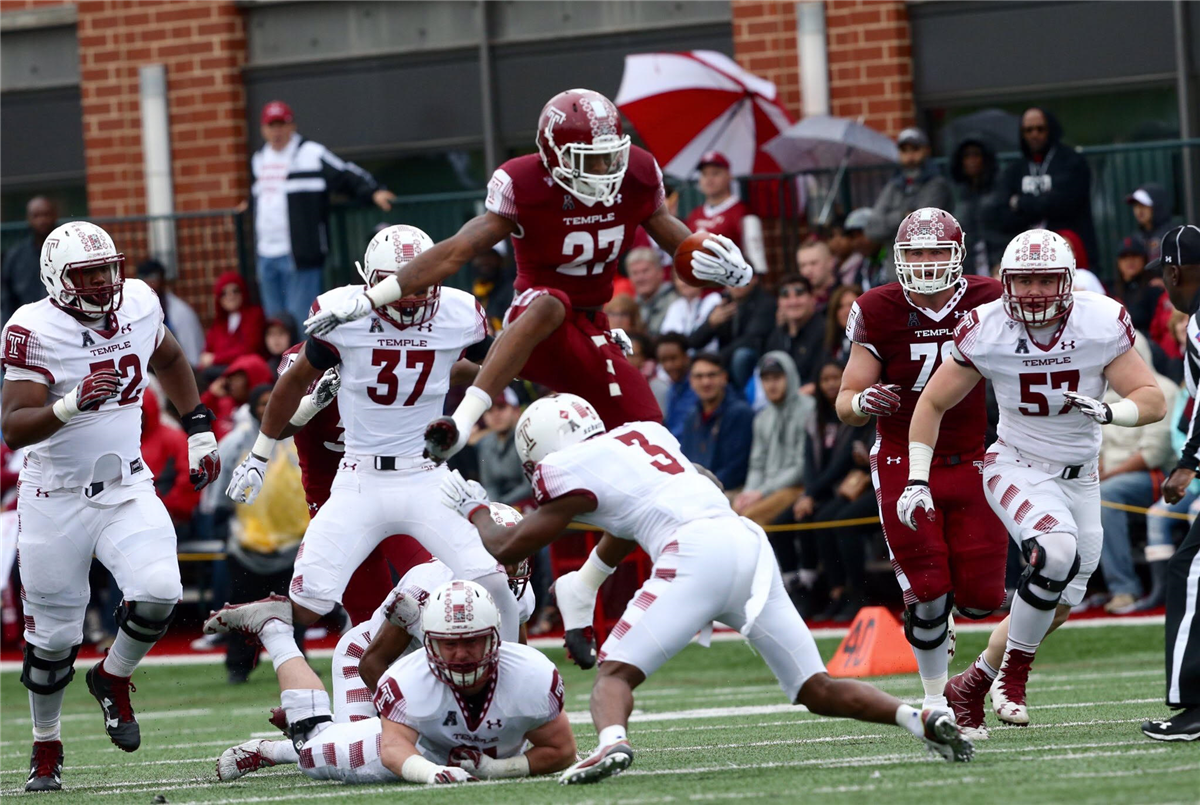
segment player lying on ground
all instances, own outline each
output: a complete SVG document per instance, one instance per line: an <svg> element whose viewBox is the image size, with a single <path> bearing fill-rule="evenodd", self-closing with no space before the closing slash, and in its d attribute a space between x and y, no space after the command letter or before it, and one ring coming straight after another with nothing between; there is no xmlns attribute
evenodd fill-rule
<svg viewBox="0 0 1200 805"><path fill-rule="evenodd" d="M599 737L597 750L562 774L561 783L593 783L631 766L634 754L625 731L633 705L633 690L715 619L739 630L762 655L791 702L803 705L816 714L900 725L948 760L970 760L974 748L960 733L948 709L917 710L864 683L828 677L813 638L785 592L774 555L762 529L733 512L725 495L685 459L675 438L660 423L631 423L608 433L596 410L580 397L564 394L540 399L526 410L516 428L517 449L531 477L539 507L511 529L496 526L489 516L486 491L454 474L444 485L447 505L477 526L486 546L501 562L524 559L563 535L565 527L577 519L641 546L655 561L652 576L636 594L600 651L600 667L591 698L591 712Z"/></svg>
<svg viewBox="0 0 1200 805"><path fill-rule="evenodd" d="M188 432L189 475L196 490L206 486L221 470L216 440L211 431L212 414L200 402L194 375L178 343L165 326L163 310L154 291L142 281L122 278L124 261L107 232L93 224L79 220L58 226L44 241L39 270L49 298L19 307L4 328L2 437L10 447L28 449L20 477L18 544L25 618L25 648L21 681L29 690L34 742L26 791L60 790L63 756L59 722L65 689L72 679L89 595L88 574L94 556L112 573L123 595L116 613L117 635L105 658L87 672L87 687L101 705L107 733L116 746L131 753L140 746L140 731L130 700L132 671L166 631L182 594L174 528L141 455L141 397L152 370Z"/></svg>
<svg viewBox="0 0 1200 805"><path fill-rule="evenodd" d="M282 704L292 742L255 740L225 751L217 762L218 778L231 781L253 770L283 762L298 763L304 774L315 779L334 779L349 783L404 781L431 784L544 774L562 770L576 760L576 744L563 707L563 683L554 665L537 650L499 640L499 613L485 589L471 581L452 581L433 590L420 610L423 647L392 664L379 680L373 699L378 716L336 723L324 685L302 657L294 655L290 603L279 595L248 604L229 606L212 615L204 628L211 633L237 631L259 637L276 664ZM275 658L291 656L281 663Z"/></svg>
<svg viewBox="0 0 1200 805"><path fill-rule="evenodd" d="M423 457L425 423L442 412L451 382L470 375L461 358L466 350L488 339L485 313L471 294L456 289L435 287L376 310L372 316L346 324L322 338L312 337L273 389L255 446L235 471L226 493L237 502L253 500L262 486L266 466L276 440L287 430L310 384L335 365L340 367L341 386L336 397L343 423L345 452L328 498L311 521L297 557L289 591L297 621L308 625L340 603L351 575L382 541L395 534L408 534L452 569L456 578L474 579L490 592L502 615L503 638L515 642L518 634L517 604L503 574L468 524L441 519L428 504L448 470ZM434 244L426 234L414 227L396 224L376 234L367 247L360 273L368 286L377 285ZM314 304L316 310L362 293L363 285L347 285L322 294Z"/></svg>
<svg viewBox="0 0 1200 805"><path fill-rule="evenodd" d="M1133 348L1134 332L1128 313L1119 302L1088 291L1073 292L1075 261L1070 245L1057 233L1033 229L1016 237L1006 249L1001 266L1002 298L973 310L956 327L951 356L934 374L918 400L909 431L909 483L896 505L898 519L912 529L918 528L920 508L929 520L936 513L929 486L930 466L943 415L978 386L982 377L992 381L1000 413L997 442L989 447L983 461L983 481L988 503L1020 546L1028 564L1007 620L997 628L1006 645L999 663L991 646L966 671L950 680L945 690L960 728L985 738L984 698L998 672L1004 675L1010 723L1028 723L1025 688L1036 650L1053 625L1066 620L1071 607L1081 602L1100 555L1102 540L1098 464L1102 423L1133 427L1160 420L1165 414L1165 399L1149 368ZM1111 405L1100 402L1109 385L1125 399Z"/></svg>

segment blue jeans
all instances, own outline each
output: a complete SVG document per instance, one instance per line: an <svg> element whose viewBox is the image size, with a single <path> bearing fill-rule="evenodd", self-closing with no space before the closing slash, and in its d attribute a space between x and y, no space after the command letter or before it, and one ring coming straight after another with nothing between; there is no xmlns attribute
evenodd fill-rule
<svg viewBox="0 0 1200 805"><path fill-rule="evenodd" d="M747 384L753 375L759 358L759 351L750 347L738 347L731 353L729 367L730 383L741 392L744 392Z"/></svg>
<svg viewBox="0 0 1200 805"><path fill-rule="evenodd" d="M269 318L286 312L292 317L296 325L301 327L313 302L322 290L322 268L297 268L292 256L264 257L260 255L257 259L257 269L260 297L265 315Z"/></svg>
<svg viewBox="0 0 1200 805"><path fill-rule="evenodd" d="M1101 511L1103 542L1101 565L1109 591L1113 594L1127 593L1137 598L1142 596L1142 585L1135 571L1128 526L1128 513L1117 509L1103 507ZM1148 471L1136 471L1113 476L1101 482L1100 493L1102 501L1138 506L1147 506L1153 503L1154 487Z"/></svg>
<svg viewBox="0 0 1200 805"><path fill-rule="evenodd" d="M1167 560L1174 551L1174 529L1183 523L1177 519L1154 515L1162 513L1187 514L1197 498L1196 494L1188 491L1181 500L1174 504L1168 504L1161 499L1150 507L1151 511L1147 516L1147 561Z"/></svg>

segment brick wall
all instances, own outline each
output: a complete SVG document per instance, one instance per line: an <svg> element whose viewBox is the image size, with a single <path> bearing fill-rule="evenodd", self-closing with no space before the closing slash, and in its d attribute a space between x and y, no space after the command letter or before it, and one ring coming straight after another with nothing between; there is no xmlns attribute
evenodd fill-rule
<svg viewBox="0 0 1200 805"><path fill-rule="evenodd" d="M734 58L741 67L774 83L777 88L779 101L795 119L801 118L801 90L796 45L796 18L794 2L759 2L752 0L732 0Z"/></svg>
<svg viewBox="0 0 1200 805"><path fill-rule="evenodd" d="M97 217L145 214L138 67L159 62L166 66L175 205L177 212L229 208L247 195L245 100L239 69L244 64L246 48L243 18L232 0L84 0L78 3L78 33L89 215Z"/></svg>

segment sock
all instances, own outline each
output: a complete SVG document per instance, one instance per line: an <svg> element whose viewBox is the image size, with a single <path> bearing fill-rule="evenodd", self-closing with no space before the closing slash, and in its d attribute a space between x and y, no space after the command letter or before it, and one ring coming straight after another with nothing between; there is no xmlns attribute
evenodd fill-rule
<svg viewBox="0 0 1200 805"><path fill-rule="evenodd" d="M993 668L987 661L984 654L982 652L973 664L981 670L988 679L994 680L998 674L998 669Z"/></svg>
<svg viewBox="0 0 1200 805"><path fill-rule="evenodd" d="M615 568L608 565L599 558L594 548L579 571L579 580L594 592L598 591L601 585L615 572Z"/></svg>
<svg viewBox="0 0 1200 805"><path fill-rule="evenodd" d="M288 724L294 724L299 721L317 716L332 716L331 706L327 692L323 690L307 689L289 689L281 692L280 702L286 713ZM317 725L306 737L307 740L333 722L326 722Z"/></svg>
<svg viewBox="0 0 1200 805"><path fill-rule="evenodd" d="M933 640L941 633L945 636L934 649L922 649L913 647L913 652L916 658L927 705L945 706L944 689L948 680L948 650L949 640L948 631L942 631L946 626L932 629L913 626L913 636L921 640ZM918 602L914 607L914 614L921 619L930 620L938 617L945 611L948 597L944 595L928 602Z"/></svg>
<svg viewBox="0 0 1200 805"><path fill-rule="evenodd" d="M924 738L924 723L922 717L922 713L916 709L906 704L901 704L897 709L895 716L896 724L902 728L908 731L916 737L920 738Z"/></svg>
<svg viewBox="0 0 1200 805"><path fill-rule="evenodd" d="M278 740L276 741L264 741L261 746L261 751L263 755L276 764L294 764L298 763L298 754L292 742L287 740Z"/></svg>
<svg viewBox="0 0 1200 805"><path fill-rule="evenodd" d="M153 646L153 642L146 642L133 638L122 629L118 629L116 638L107 653L103 661L102 668L109 675L120 678L129 678L137 666Z"/></svg>
<svg viewBox="0 0 1200 805"><path fill-rule="evenodd" d="M40 742L61 740L60 718L65 691L65 687L51 694L39 694L29 691L29 697L33 739ZM54 672L30 666L28 673L33 682L40 684L51 684L54 677L60 676L70 669ZM70 656L71 650L67 649L53 652L33 648L38 658L51 661L62 660Z"/></svg>
<svg viewBox="0 0 1200 805"><path fill-rule="evenodd" d="M598 737L598 747L604 747L618 742L627 740L626 730L624 726L620 725L611 725L601 730Z"/></svg>
<svg viewBox="0 0 1200 805"><path fill-rule="evenodd" d="M1014 649L1030 653L1035 652L1052 624L1055 614L1054 608L1044 610L1036 608L1017 595L1013 602L1010 613L1009 633L1006 645L1008 651Z"/></svg>
<svg viewBox="0 0 1200 805"><path fill-rule="evenodd" d="M276 670L286 661L303 655L296 642L293 627L278 620L269 620L263 627L259 634L259 638L270 657Z"/></svg>

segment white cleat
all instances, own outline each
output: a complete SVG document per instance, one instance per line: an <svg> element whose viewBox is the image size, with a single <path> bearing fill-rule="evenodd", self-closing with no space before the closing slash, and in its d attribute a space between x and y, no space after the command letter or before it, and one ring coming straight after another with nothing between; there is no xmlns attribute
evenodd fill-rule
<svg viewBox="0 0 1200 805"><path fill-rule="evenodd" d="M631 766L634 758L632 748L626 739L603 747L597 748L590 756L567 769L560 775L559 782L564 785L594 783L622 772Z"/></svg>
<svg viewBox="0 0 1200 805"><path fill-rule="evenodd" d="M277 620L292 628L292 602L284 596L273 594L266 598L253 602L232 605L227 603L223 608L211 613L203 626L203 631L207 634L229 633L236 632L256 637L268 621Z"/></svg>
<svg viewBox="0 0 1200 805"><path fill-rule="evenodd" d="M218 759L216 765L217 776L220 781L227 782L238 779L247 774L263 768L272 767L277 764L263 753L264 745L270 742L263 739L255 739L225 750Z"/></svg>
<svg viewBox="0 0 1200 805"><path fill-rule="evenodd" d="M998 718L1004 723L1017 726L1026 726L1031 722L1026 701L1026 686L1029 673L1029 662L1023 662L1026 656L1032 657L1021 652L1008 652L1005 657L1005 661L990 688L991 705Z"/></svg>
<svg viewBox="0 0 1200 805"><path fill-rule="evenodd" d="M988 740L990 736L987 726L973 727L959 727L964 738L973 742L983 740Z"/></svg>
<svg viewBox="0 0 1200 805"><path fill-rule="evenodd" d="M970 762L974 754L974 747L970 739L965 736L955 722L952 712L948 709L923 710L922 717L924 724L924 741L930 753L952 762Z"/></svg>

